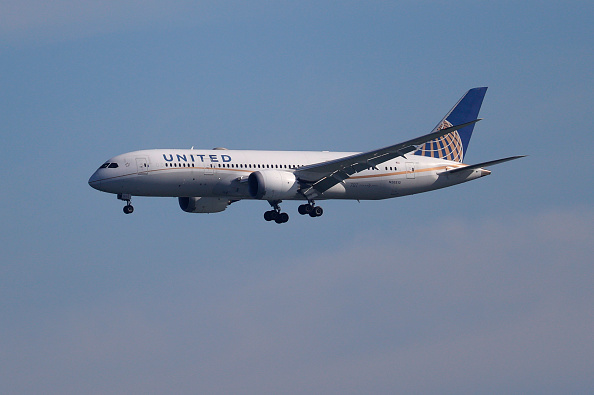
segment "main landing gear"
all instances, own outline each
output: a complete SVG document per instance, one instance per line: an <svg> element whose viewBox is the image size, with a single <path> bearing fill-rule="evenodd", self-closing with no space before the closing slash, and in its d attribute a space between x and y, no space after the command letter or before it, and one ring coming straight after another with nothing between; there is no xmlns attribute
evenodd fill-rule
<svg viewBox="0 0 594 395"><path fill-rule="evenodd" d="M273 208L273 210L267 211L264 214L264 219L267 221L274 221L278 224L285 223L289 220L289 214L281 212L281 209L279 205L280 201L279 199L274 201L268 201Z"/></svg>
<svg viewBox="0 0 594 395"><path fill-rule="evenodd" d="M298 210L299 214L304 215L308 215L311 217L318 217L322 215L323 215L323 211L322 207L318 206L315 206L315 205L314 201L308 202L310 203L299 205Z"/></svg>
<svg viewBox="0 0 594 395"><path fill-rule="evenodd" d="M129 194L118 194L117 197L120 200L126 201L127 203L125 207L124 205L123 212L126 214L131 214L134 210L134 208L131 204L131 197L133 197Z"/></svg>
<svg viewBox="0 0 594 395"><path fill-rule="evenodd" d="M273 221L279 224L285 223L289 220L289 216L287 213L281 212L281 209L279 205L281 202L280 200L268 201L273 208L273 209L264 213L264 219L267 221ZM320 207L315 205L314 201L311 201L306 204L303 204L298 207L298 212L302 215L308 215L311 217L320 217L323 213L323 209Z"/></svg>

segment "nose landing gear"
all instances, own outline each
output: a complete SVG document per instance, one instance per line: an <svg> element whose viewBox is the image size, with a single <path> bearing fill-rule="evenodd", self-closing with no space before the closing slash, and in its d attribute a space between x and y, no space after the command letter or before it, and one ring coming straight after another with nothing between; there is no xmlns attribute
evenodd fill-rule
<svg viewBox="0 0 594 395"><path fill-rule="evenodd" d="M129 194L118 194L117 197L120 200L126 201L127 203L125 207L124 205L123 212L126 214L130 214L134 211L134 207L131 204L131 200L132 196Z"/></svg>

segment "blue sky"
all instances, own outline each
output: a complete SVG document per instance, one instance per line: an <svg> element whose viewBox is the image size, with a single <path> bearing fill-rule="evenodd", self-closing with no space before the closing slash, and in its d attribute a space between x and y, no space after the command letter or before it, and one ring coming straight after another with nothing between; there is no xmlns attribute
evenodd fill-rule
<svg viewBox="0 0 594 395"><path fill-rule="evenodd" d="M594 388L594 294L591 288L594 223L591 153L594 97L593 6L590 2L444 2L440 1L368 2L153 2L32 1L0 2L0 132L2 136L0 262L0 384L1 393L293 393L531 393L588 392ZM296 215L297 203L283 203L292 220L284 226L263 222L266 202L241 202L216 215L185 214L173 198L134 198L135 214L125 217L119 200L89 188L87 179L104 160L123 152L148 148L227 148L363 151L429 132L466 90L477 85L489 87L466 159L469 164L523 153L530 157L494 167L491 177L429 194L377 202L326 202L324 216L314 220Z"/></svg>

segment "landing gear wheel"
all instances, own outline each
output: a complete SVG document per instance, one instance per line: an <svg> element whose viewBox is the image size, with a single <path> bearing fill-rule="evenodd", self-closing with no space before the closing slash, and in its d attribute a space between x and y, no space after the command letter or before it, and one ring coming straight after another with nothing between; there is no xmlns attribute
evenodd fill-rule
<svg viewBox="0 0 594 395"><path fill-rule="evenodd" d="M303 204L299 206L298 209L299 214L303 215L310 214L312 211L314 207L310 204Z"/></svg>
<svg viewBox="0 0 594 395"><path fill-rule="evenodd" d="M309 214L312 217L318 217L322 215L323 215L323 211L322 207L318 206L314 206L312 210Z"/></svg>
<svg viewBox="0 0 594 395"><path fill-rule="evenodd" d="M273 209L264 213L264 219L267 221L274 221L279 224L287 222L289 218L288 214L281 212L281 209L279 205L281 202L281 200L268 200L269 204L271 205Z"/></svg>
<svg viewBox="0 0 594 395"><path fill-rule="evenodd" d="M300 205L298 208L298 212L302 215L308 215L311 217L318 217L322 215L323 214L323 210L320 206L315 206L313 201L309 202L310 203Z"/></svg>
<svg viewBox="0 0 594 395"><path fill-rule="evenodd" d="M279 213L276 219L275 220L276 223L279 224L288 222L289 218L289 215L286 213Z"/></svg>
<svg viewBox="0 0 594 395"><path fill-rule="evenodd" d="M279 214L274 210L269 210L271 211L266 211L264 214L264 219L267 221L272 221L277 219Z"/></svg>
<svg viewBox="0 0 594 395"><path fill-rule="evenodd" d="M123 211L126 214L131 214L134 210L133 206L131 204L131 198L132 198L131 194L128 194L120 193L118 194L117 195L117 200L121 200L126 202L126 206L124 206Z"/></svg>

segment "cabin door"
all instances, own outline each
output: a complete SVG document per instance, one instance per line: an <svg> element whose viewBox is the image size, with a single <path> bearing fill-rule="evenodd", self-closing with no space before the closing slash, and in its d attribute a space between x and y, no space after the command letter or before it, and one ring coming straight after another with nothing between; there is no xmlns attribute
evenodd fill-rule
<svg viewBox="0 0 594 395"><path fill-rule="evenodd" d="M147 175L148 173L148 163L146 158L136 158L137 170L137 174L142 175Z"/></svg>
<svg viewBox="0 0 594 395"><path fill-rule="evenodd" d="M415 163L411 162L407 162L405 163L406 169L406 178L409 179L415 179Z"/></svg>

